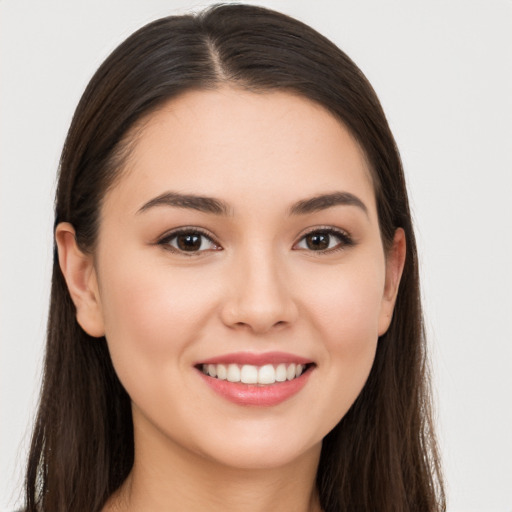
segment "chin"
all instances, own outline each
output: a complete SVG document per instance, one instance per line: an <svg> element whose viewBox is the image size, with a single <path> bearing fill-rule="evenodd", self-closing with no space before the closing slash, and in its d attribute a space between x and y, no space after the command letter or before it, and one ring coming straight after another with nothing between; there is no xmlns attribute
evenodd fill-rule
<svg viewBox="0 0 512 512"><path fill-rule="evenodd" d="M280 468L296 462L300 459L314 458L319 457L322 439L313 440L303 436L299 439L290 434L290 429L280 436L273 435L263 430L259 433L244 436L236 435L226 435L224 440L209 446L204 446L199 450L201 454L213 462L241 470L253 470L264 469L268 470Z"/></svg>
<svg viewBox="0 0 512 512"><path fill-rule="evenodd" d="M301 450L291 451L277 451L275 446L266 450L246 448L244 450L240 447L237 453L222 454L215 458L215 463L238 470L245 470L249 471L282 469L282 468L292 464L296 464L298 460L308 458L320 453L321 443L317 450L312 447L305 451Z"/></svg>

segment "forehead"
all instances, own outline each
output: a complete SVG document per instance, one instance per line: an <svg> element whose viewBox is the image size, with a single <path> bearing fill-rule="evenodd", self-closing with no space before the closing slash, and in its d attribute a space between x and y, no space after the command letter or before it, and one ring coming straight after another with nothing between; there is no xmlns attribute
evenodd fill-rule
<svg viewBox="0 0 512 512"><path fill-rule="evenodd" d="M133 200L130 209L167 190L208 195L230 200L244 197L243 205L248 205L247 198L258 196L269 200L273 197L292 202L301 196L325 193L341 187L364 198L371 206L374 202L371 176L363 151L343 124L321 106L301 96L288 92L250 92L236 88L225 87L214 90L189 91L163 105L160 109L146 117L133 131L130 153L119 181L107 195L120 196Z"/></svg>

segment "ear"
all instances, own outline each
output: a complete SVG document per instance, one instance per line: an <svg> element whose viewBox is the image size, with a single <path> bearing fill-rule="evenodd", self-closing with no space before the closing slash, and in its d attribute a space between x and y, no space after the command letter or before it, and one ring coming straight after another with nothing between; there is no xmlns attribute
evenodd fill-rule
<svg viewBox="0 0 512 512"><path fill-rule="evenodd" d="M64 277L71 297L76 308L76 317L79 324L89 336L98 337L103 336L105 332L98 286L92 255L83 253L77 245L75 231L71 223L58 223L55 234L59 258L59 264Z"/></svg>
<svg viewBox="0 0 512 512"><path fill-rule="evenodd" d="M391 322L394 308L405 261L406 253L406 242L405 233L402 228L398 228L395 232L392 246L388 252L386 259L386 272L384 292L382 298L378 329L378 335L381 336L387 331Z"/></svg>

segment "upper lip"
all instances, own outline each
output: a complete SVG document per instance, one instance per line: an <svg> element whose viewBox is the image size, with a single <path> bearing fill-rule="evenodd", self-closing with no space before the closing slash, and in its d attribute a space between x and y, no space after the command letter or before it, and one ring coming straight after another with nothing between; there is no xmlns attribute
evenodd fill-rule
<svg viewBox="0 0 512 512"><path fill-rule="evenodd" d="M288 364L294 363L307 365L314 362L310 359L289 353L281 352L267 352L263 353L245 352L236 352L213 357L208 359L199 361L197 364L232 364L262 366L268 364L272 364L276 365L281 363Z"/></svg>

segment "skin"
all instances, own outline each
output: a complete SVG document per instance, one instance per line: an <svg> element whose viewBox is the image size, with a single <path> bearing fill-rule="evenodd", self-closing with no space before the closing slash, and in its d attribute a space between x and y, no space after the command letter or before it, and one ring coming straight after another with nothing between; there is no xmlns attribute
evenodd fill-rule
<svg viewBox="0 0 512 512"><path fill-rule="evenodd" d="M226 86L214 91L188 92L166 104L142 123L127 165L115 187L108 192L103 203L98 242L94 254L83 254L76 246L73 227L63 222L56 231L61 267L77 310L77 321L92 336L106 336L116 372L131 397L135 436L135 465L128 479L104 510L320 511L314 483L323 437L339 422L361 391L372 365L379 337L389 326L405 256L404 233L398 229L390 253L383 253L371 175L360 147L342 124L321 107L301 97L286 92L253 93ZM262 353L276 350L306 357L315 363L304 389L289 399L273 407L241 406L228 401L207 387L194 365L201 360L239 351ZM210 197L225 202L228 211L222 215L166 204L140 209L151 200L169 191ZM338 204L307 213L290 214L290 208L299 201L334 192L352 193L365 206ZM203 238L199 252L179 252L175 239L160 241L174 229L186 226L203 229L213 241ZM322 228L330 249L320 251L308 246L305 234ZM341 235L325 234L325 228L340 230Z"/></svg>

